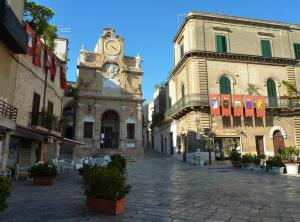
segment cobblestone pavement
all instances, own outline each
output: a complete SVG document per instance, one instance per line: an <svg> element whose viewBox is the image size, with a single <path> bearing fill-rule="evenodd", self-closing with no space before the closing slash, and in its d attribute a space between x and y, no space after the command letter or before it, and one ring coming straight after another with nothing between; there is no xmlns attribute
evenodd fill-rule
<svg viewBox="0 0 300 222"><path fill-rule="evenodd" d="M57 182L54 187L40 187L32 186L30 181L18 181L13 183L12 195L9 199L9 209L0 215L0 222L17 221L23 222L32 221L48 221L59 222L96 221L106 222L125 221L133 222L138 221L172 222L193 221L266 221L274 222L279 221L300 221L300 178L265 174L257 172L239 170L235 170L230 167L218 166L202 167L192 166L161 156L152 155L144 160L128 166L128 179L132 187L131 193L126 198L126 210L121 216L104 215L90 212L86 209L80 176L58 177Z"/></svg>

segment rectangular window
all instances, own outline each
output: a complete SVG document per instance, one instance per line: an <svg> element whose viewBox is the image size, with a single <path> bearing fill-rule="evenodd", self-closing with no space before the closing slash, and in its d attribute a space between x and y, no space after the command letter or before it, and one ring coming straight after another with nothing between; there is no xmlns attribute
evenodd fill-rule
<svg viewBox="0 0 300 222"><path fill-rule="evenodd" d="M50 115L50 113L53 114L53 111L54 107L53 109L54 105L51 101L48 101L48 104L47 111Z"/></svg>
<svg viewBox="0 0 300 222"><path fill-rule="evenodd" d="M83 137L86 138L93 138L93 122L84 122L84 133Z"/></svg>
<svg viewBox="0 0 300 222"><path fill-rule="evenodd" d="M184 46L183 41L180 45L180 57L181 59L184 55Z"/></svg>
<svg viewBox="0 0 300 222"><path fill-rule="evenodd" d="M127 139L135 139L135 124L129 123L127 125Z"/></svg>
<svg viewBox="0 0 300 222"><path fill-rule="evenodd" d="M263 57L272 57L271 41L269 40L261 40L261 52Z"/></svg>
<svg viewBox="0 0 300 222"><path fill-rule="evenodd" d="M218 52L225 53L229 52L227 50L227 40L226 36L222 35L216 35L216 51Z"/></svg>
<svg viewBox="0 0 300 222"><path fill-rule="evenodd" d="M40 106L40 95L34 92L33 97L32 107L31 120L31 125L37 125L38 123L39 116Z"/></svg>
<svg viewBox="0 0 300 222"><path fill-rule="evenodd" d="M300 43L294 43L294 47L295 57L296 60L300 60Z"/></svg>

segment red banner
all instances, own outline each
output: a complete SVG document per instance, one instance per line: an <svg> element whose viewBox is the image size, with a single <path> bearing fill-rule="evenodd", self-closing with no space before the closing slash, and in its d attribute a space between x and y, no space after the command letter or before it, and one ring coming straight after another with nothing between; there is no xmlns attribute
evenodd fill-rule
<svg viewBox="0 0 300 222"><path fill-rule="evenodd" d="M52 54L50 58L51 58L50 61L50 67L51 81L55 81L56 71L56 59L54 55Z"/></svg>
<svg viewBox="0 0 300 222"><path fill-rule="evenodd" d="M245 108L245 116L248 117L252 117L254 114L253 96L244 96Z"/></svg>
<svg viewBox="0 0 300 222"><path fill-rule="evenodd" d="M61 85L61 89L62 89L66 90L67 88L66 74L65 65L62 65L60 68L60 75Z"/></svg>
<svg viewBox="0 0 300 222"><path fill-rule="evenodd" d="M233 99L234 115L236 117L241 117L243 114L242 96L240 95L233 95Z"/></svg>
<svg viewBox="0 0 300 222"><path fill-rule="evenodd" d="M35 55L34 60L34 64L39 67L41 67L41 57L42 43L39 37L37 37L36 40Z"/></svg>
<svg viewBox="0 0 300 222"><path fill-rule="evenodd" d="M34 52L34 33L30 26L27 23L26 27L26 31L28 36L28 42L27 53L29 56L33 56Z"/></svg>
<svg viewBox="0 0 300 222"><path fill-rule="evenodd" d="M210 107L210 112L212 116L216 116L220 115L220 106L219 101L220 103L219 99L220 101L219 96L219 94L211 94L209 95Z"/></svg>
<svg viewBox="0 0 300 222"><path fill-rule="evenodd" d="M264 96L256 96L256 116L259 117L264 117L265 115L265 100Z"/></svg>
<svg viewBox="0 0 300 222"><path fill-rule="evenodd" d="M229 94L223 94L221 95L222 107L222 116L230 116L231 114L231 95Z"/></svg>

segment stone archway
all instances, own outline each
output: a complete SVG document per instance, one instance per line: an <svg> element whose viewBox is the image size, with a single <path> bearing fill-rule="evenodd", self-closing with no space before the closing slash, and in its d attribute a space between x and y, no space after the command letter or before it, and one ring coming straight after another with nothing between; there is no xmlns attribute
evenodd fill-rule
<svg viewBox="0 0 300 222"><path fill-rule="evenodd" d="M120 136L119 138L120 132L119 134L120 128L120 121L119 114L116 112L112 110L107 110L102 114L101 121L101 130L100 141L101 139L100 147L103 149L117 149L119 148L119 144Z"/></svg>

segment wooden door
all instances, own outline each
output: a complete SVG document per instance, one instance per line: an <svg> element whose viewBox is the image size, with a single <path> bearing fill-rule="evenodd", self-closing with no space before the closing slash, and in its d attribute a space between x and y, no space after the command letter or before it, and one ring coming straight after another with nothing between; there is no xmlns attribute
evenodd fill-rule
<svg viewBox="0 0 300 222"><path fill-rule="evenodd" d="M280 149L284 147L285 146L284 143L284 139L280 131L275 131L273 135L273 139L274 153L275 156L280 156Z"/></svg>
<svg viewBox="0 0 300 222"><path fill-rule="evenodd" d="M266 154L264 152L264 145L263 136L257 136L255 137L256 139L256 147L257 155L262 155Z"/></svg>
<svg viewBox="0 0 300 222"><path fill-rule="evenodd" d="M31 125L38 125L39 114L40 102L40 95L34 92L33 99L32 107L31 120Z"/></svg>

